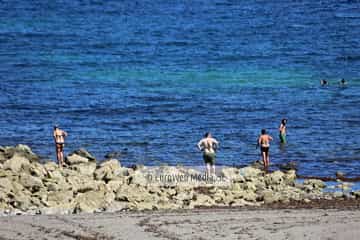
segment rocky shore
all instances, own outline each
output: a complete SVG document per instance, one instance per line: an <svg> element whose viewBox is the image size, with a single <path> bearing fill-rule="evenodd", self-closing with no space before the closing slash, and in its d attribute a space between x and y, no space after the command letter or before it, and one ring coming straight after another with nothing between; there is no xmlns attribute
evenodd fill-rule
<svg viewBox="0 0 360 240"><path fill-rule="evenodd" d="M107 212L113 212L131 210L170 210L189 209L205 207L229 207L260 206L264 204L288 204L292 202L299 202L308 203L322 199L330 200L347 198L352 199L360 198L360 192L349 192L349 184L340 182L342 190L331 193L322 191L327 186L323 181L315 179L307 179L302 183L297 183L295 169L284 172L278 171L266 173L256 167L232 168L228 167L220 169L216 177L204 177L203 173L194 169L178 166L164 166L154 167L136 166L132 168L122 167L118 159L109 159L99 163L90 153L83 149L73 152L66 157L67 167L59 168L57 164L53 162L40 163L38 156L26 145L19 145L15 147L0 147L0 211L2 215L35 214L61 214Z"/></svg>

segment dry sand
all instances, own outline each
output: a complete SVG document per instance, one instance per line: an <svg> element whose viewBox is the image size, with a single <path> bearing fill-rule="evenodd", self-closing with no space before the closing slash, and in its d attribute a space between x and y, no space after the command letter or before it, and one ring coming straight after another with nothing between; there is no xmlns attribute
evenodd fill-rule
<svg viewBox="0 0 360 240"><path fill-rule="evenodd" d="M149 212L135 213L131 212L113 213L105 213L86 215L67 215L47 216L43 215L31 216L11 216L0 218L0 239L76 239L80 240L111 239L218 239L269 239L273 240L286 239L360 239L360 209L343 210L333 209L274 209L270 210L260 209L255 210L233 209L197 209L199 210L176 212Z"/></svg>

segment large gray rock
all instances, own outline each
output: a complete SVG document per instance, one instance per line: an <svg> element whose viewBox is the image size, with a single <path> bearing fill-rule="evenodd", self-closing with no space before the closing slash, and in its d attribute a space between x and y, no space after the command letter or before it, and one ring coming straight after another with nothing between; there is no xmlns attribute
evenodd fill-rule
<svg viewBox="0 0 360 240"><path fill-rule="evenodd" d="M41 179L37 177L35 177L25 173L22 173L20 177L20 183L26 188L30 190L28 191L34 192L38 191L42 188L44 187L44 186Z"/></svg>
<svg viewBox="0 0 360 240"><path fill-rule="evenodd" d="M150 184L157 185L157 184L159 185L163 183L152 182L147 176L146 173L144 173L140 171L136 171L128 178L129 184L132 184L140 186L146 186Z"/></svg>
<svg viewBox="0 0 360 240"><path fill-rule="evenodd" d="M96 181L89 177L75 175L73 176L69 176L67 179L67 181L73 191L77 193L78 192L83 193L89 191L95 191L99 189L101 185L105 185L105 183L100 181Z"/></svg>
<svg viewBox="0 0 360 240"><path fill-rule="evenodd" d="M297 177L296 172L295 170L290 170L286 172L284 176L284 183L288 185L293 186L295 185L295 181Z"/></svg>
<svg viewBox="0 0 360 240"><path fill-rule="evenodd" d="M54 207L59 206L64 204L68 204L72 202L74 197L74 193L71 191L57 191L55 192L49 192L47 199L47 206L50 207Z"/></svg>
<svg viewBox="0 0 360 240"><path fill-rule="evenodd" d="M148 202L152 202L156 200L154 195L150 194L146 189L140 186L123 185L117 190L115 199L118 201L138 202L144 202L142 201Z"/></svg>
<svg viewBox="0 0 360 240"><path fill-rule="evenodd" d="M12 191L13 191L13 186L12 181L9 180L11 179L5 178L0 178L0 188L2 192L8 193Z"/></svg>
<svg viewBox="0 0 360 240"><path fill-rule="evenodd" d="M6 161L3 166L4 170L10 170L16 173L19 173L23 167L28 166L30 165L30 161L26 158L23 156L16 153L16 154L13 155L12 158Z"/></svg>
<svg viewBox="0 0 360 240"><path fill-rule="evenodd" d="M126 184L125 181L125 179L121 178L122 179L118 179L110 180L106 185L109 190L109 191L116 192L122 185Z"/></svg>
<svg viewBox="0 0 360 240"><path fill-rule="evenodd" d="M95 170L94 175L95 179L99 180L103 180L108 181L112 179L113 179L119 175L121 175L121 166L119 161L115 159L112 159L101 163L99 168Z"/></svg>
<svg viewBox="0 0 360 240"><path fill-rule="evenodd" d="M284 173L280 171L276 171L270 174L265 175L264 180L265 178L265 183L268 185L279 185L284 183Z"/></svg>
<svg viewBox="0 0 360 240"><path fill-rule="evenodd" d="M86 158L90 161L96 162L96 158L92 155L86 150L84 148L80 148L80 149L73 152L72 154L73 154Z"/></svg>
<svg viewBox="0 0 360 240"><path fill-rule="evenodd" d="M204 194L196 194L195 193L194 198L190 203L190 208L198 207L203 206L211 206L215 205L215 200L209 196Z"/></svg>
<svg viewBox="0 0 360 240"><path fill-rule="evenodd" d="M13 195L11 201L10 199L10 203L13 207L22 211L26 211L29 210L32 205L31 200L30 193L20 193L22 192Z"/></svg>
<svg viewBox="0 0 360 240"><path fill-rule="evenodd" d="M277 194L277 193L270 190L266 190L262 192L259 195L260 200L262 199L263 200L265 204L270 204L276 202L278 202L280 198L279 199L279 194Z"/></svg>
<svg viewBox="0 0 360 240"><path fill-rule="evenodd" d="M111 193L110 194L103 191L89 191L91 192L82 193L78 194L75 200L76 204L75 211L77 213L83 212L86 213L90 213L102 211L114 201L115 195Z"/></svg>
<svg viewBox="0 0 360 240"><path fill-rule="evenodd" d="M71 166L71 170L72 169L78 172L82 175L91 176L94 174L96 167L96 163L94 162L90 162L86 163L82 163Z"/></svg>
<svg viewBox="0 0 360 240"><path fill-rule="evenodd" d="M326 185L322 180L314 179L307 179L304 181L304 185L309 185L316 189L321 189L326 187Z"/></svg>
<svg viewBox="0 0 360 240"><path fill-rule="evenodd" d="M264 173L260 170L256 168L250 167L245 167L240 169L239 170L240 174L248 181L257 180L258 177Z"/></svg>
<svg viewBox="0 0 360 240"><path fill-rule="evenodd" d="M245 182L245 177L240 174L240 170L236 168L222 168L221 171L221 175L226 178L234 182Z"/></svg>
<svg viewBox="0 0 360 240"><path fill-rule="evenodd" d="M44 167L47 172L51 172L59 169L58 164L54 163L56 162L48 161L50 162L47 162L43 165Z"/></svg>
<svg viewBox="0 0 360 240"><path fill-rule="evenodd" d="M88 163L89 161L89 159L85 157L78 155L74 153L73 153L69 155L68 155L65 160L65 162L69 165L79 164L84 163Z"/></svg>

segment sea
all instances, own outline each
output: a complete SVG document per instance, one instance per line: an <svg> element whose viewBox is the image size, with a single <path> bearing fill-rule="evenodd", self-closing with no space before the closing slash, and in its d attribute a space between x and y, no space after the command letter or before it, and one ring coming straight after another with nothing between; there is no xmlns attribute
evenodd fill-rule
<svg viewBox="0 0 360 240"><path fill-rule="evenodd" d="M217 165L236 166L245 165L260 159L260 153L255 144L262 128L274 137L270 150L270 160L273 167L294 162L302 175L333 176L337 170L350 176L360 176L360 0L301 1L285 0L105 0L0 0L0 146L26 144L43 157L55 161L56 157L52 134L53 126L57 124L68 133L65 148L66 154L83 147L101 161L107 153L116 152L123 165L141 164L148 165L203 165L202 154L195 146L206 132L211 132L220 143L217 155ZM277 129L282 118L287 118L287 145L280 145ZM320 86L320 79L326 79L329 85ZM344 87L338 83L343 77L347 83Z"/></svg>

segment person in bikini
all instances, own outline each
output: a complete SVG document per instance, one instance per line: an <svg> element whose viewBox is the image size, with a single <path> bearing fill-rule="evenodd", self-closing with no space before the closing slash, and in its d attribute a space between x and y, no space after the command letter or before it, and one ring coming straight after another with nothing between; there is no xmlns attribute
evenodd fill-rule
<svg viewBox="0 0 360 240"><path fill-rule="evenodd" d="M59 128L56 124L54 127L53 135L55 143L56 149L57 160L60 167L64 166L64 156L63 149L64 151L65 138L67 137L67 133Z"/></svg>
<svg viewBox="0 0 360 240"><path fill-rule="evenodd" d="M260 146L262 159L264 164L264 168L267 169L269 166L269 155L270 141L274 140L273 139L270 135L267 134L265 129L262 129L261 132L261 134L258 139L258 144L256 145Z"/></svg>
<svg viewBox="0 0 360 240"><path fill-rule="evenodd" d="M287 119L282 119L281 122L279 129L279 134L280 142L283 144L287 143L286 142L286 127Z"/></svg>
<svg viewBox="0 0 360 240"><path fill-rule="evenodd" d="M207 171L206 173L210 176L211 174L211 169L213 173L215 176L215 168L216 150L219 145L218 141L214 138L212 136L209 132L205 134L203 139L201 139L197 145L199 150L203 152L203 158L206 165Z"/></svg>

